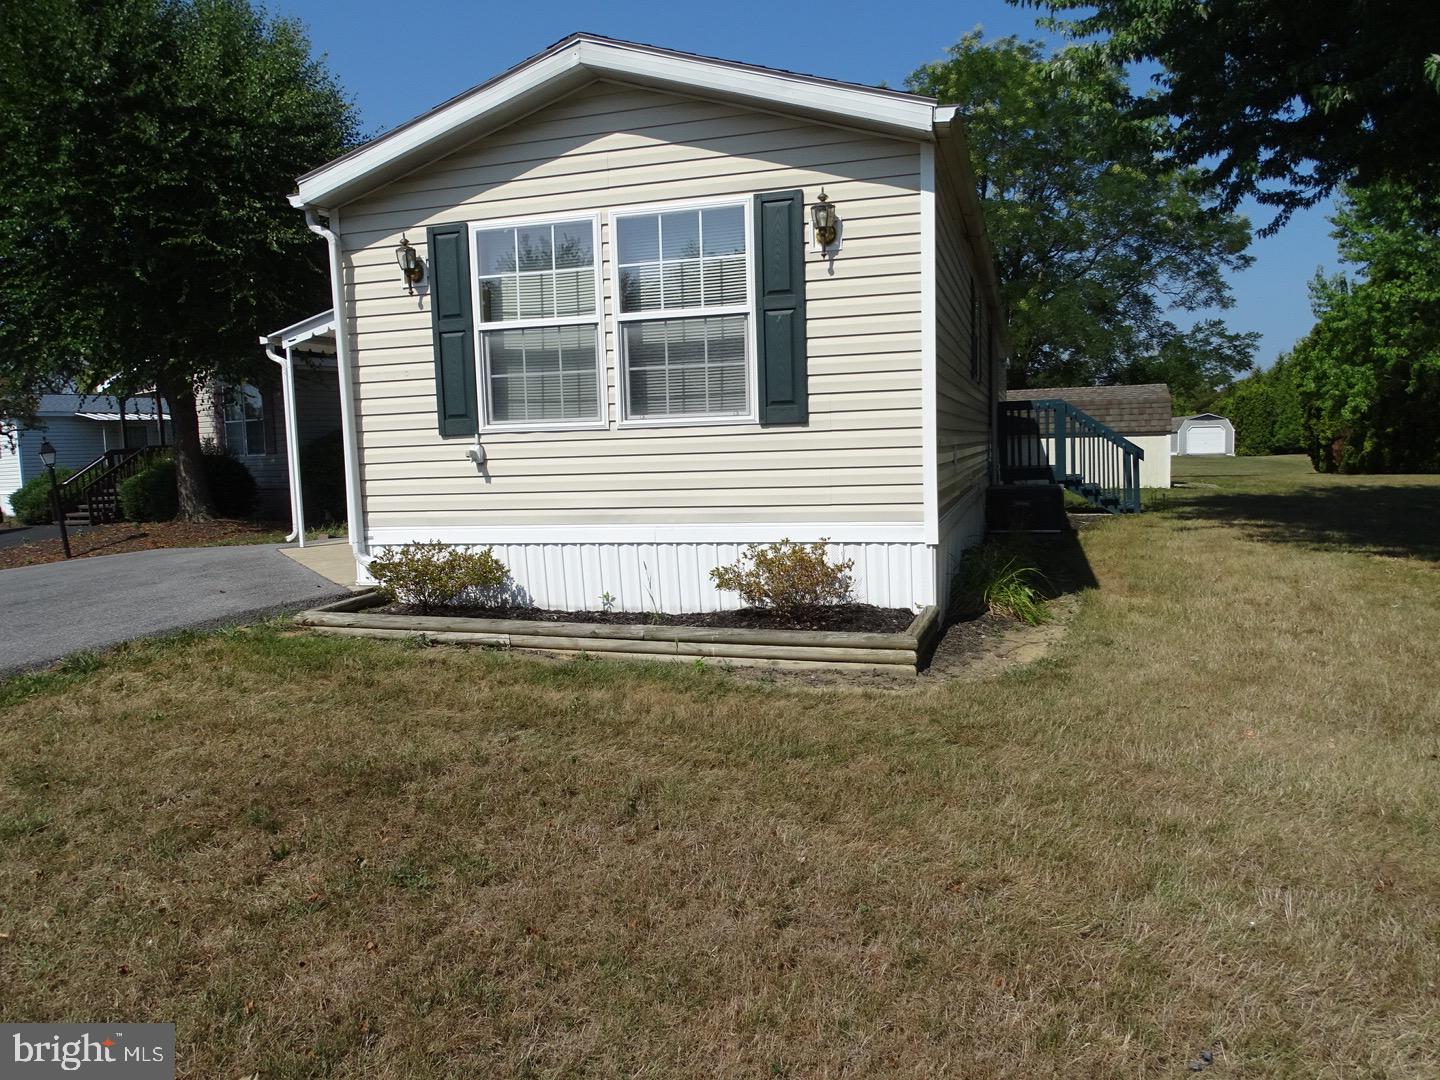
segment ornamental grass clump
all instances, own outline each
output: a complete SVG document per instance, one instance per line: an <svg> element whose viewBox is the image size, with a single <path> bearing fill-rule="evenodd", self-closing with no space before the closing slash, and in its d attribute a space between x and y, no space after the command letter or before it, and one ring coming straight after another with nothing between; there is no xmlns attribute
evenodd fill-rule
<svg viewBox="0 0 1440 1080"><path fill-rule="evenodd" d="M369 563L370 574L391 599L415 608L421 615L466 605L502 606L507 602L511 579L509 571L489 547L480 551L450 546L436 541L383 548Z"/></svg>
<svg viewBox="0 0 1440 1080"><path fill-rule="evenodd" d="M787 539L764 546L754 544L747 546L744 555L734 563L712 569L709 575L720 590L738 593L749 606L768 609L793 617L852 601L852 558L833 564L826 558L826 541L822 539L810 545L795 543Z"/></svg>
<svg viewBox="0 0 1440 1080"><path fill-rule="evenodd" d="M1038 583L1044 580L1044 574L1013 552L999 545L988 543L974 548L963 557L955 585L955 604L961 611L982 612L1007 617L1036 626L1049 618Z"/></svg>

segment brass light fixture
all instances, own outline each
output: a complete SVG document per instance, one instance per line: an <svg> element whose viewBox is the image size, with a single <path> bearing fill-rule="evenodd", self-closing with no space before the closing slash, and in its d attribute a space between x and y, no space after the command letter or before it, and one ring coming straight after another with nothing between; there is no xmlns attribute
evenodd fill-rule
<svg viewBox="0 0 1440 1080"><path fill-rule="evenodd" d="M822 188L817 201L811 207L812 227L815 240L821 247L828 247L837 240L838 212Z"/></svg>
<svg viewBox="0 0 1440 1080"><path fill-rule="evenodd" d="M416 286L424 278L424 266L415 249L403 232L400 244L395 249L396 261L401 270L409 293L413 294Z"/></svg>

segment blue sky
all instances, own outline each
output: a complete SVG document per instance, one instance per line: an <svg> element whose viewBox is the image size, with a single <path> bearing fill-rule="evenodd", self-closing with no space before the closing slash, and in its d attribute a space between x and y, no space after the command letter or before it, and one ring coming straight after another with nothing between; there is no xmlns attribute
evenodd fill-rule
<svg viewBox="0 0 1440 1080"><path fill-rule="evenodd" d="M358 104L368 134L406 120L578 30L863 83L900 86L908 72L935 58L967 31L980 25L988 36L1038 36L1032 10L1014 8L1000 0L966 3L901 0L884 3L784 4L752 0L702 6L692 2L583 4L560 0L506 7L449 0L431 0L423 4L376 0L270 0L273 13L295 15L308 24L316 50L322 52ZM1233 278L1236 306L1223 315L1234 329L1260 331L1264 336L1258 359L1265 367L1312 325L1305 285L1319 264L1333 270L1337 262L1323 207L1297 216L1279 235L1253 243L1254 266ZM1264 210L1251 214L1252 221L1269 221Z"/></svg>

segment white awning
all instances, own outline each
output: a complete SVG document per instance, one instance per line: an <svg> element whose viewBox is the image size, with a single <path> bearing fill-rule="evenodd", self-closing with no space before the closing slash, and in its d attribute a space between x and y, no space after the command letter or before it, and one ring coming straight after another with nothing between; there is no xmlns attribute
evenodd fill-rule
<svg viewBox="0 0 1440 1080"><path fill-rule="evenodd" d="M79 412L73 415L87 419L104 422L118 422L122 420L122 415L118 412ZM149 412L125 412L123 419L128 422L155 422L156 416L153 410ZM171 416L167 413L162 414L164 421L169 421Z"/></svg>

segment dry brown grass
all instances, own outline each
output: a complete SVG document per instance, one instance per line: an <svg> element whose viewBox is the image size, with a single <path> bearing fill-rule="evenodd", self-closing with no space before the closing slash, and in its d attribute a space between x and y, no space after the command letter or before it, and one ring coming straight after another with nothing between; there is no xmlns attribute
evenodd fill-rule
<svg viewBox="0 0 1440 1080"><path fill-rule="evenodd" d="M0 1010L6 1020L177 1020L184 1077L771 1076L1181 1076L1203 1047L1215 1054L1208 1076L1434 1077L1440 1070L1440 737L1440 580L1427 561L1314 548L1192 513L1177 495L1165 510L1088 529L1083 544L1099 581L1045 659L995 679L926 683L906 695L745 683L713 670L525 661L480 653L311 637L269 627L128 648L110 658L0 687Z"/></svg>

